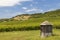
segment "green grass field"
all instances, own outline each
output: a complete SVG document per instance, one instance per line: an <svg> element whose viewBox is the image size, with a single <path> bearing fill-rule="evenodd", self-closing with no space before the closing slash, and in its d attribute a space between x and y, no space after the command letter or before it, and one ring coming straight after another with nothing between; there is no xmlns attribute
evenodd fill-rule
<svg viewBox="0 0 60 40"><path fill-rule="evenodd" d="M30 19L25 21L15 21L3 22L0 23L0 31L3 31L1 32L6 31L14 31L27 30L33 30L40 29L39 26L40 28L40 24L44 21L46 20L42 18L32 18L34 19ZM47 20L52 23L54 28L57 28L55 27L60 28L60 20L58 19L54 19L56 18L52 19L54 18L49 19L49 17Z"/></svg>
<svg viewBox="0 0 60 40"><path fill-rule="evenodd" d="M7 32L1 32L0 35L0 40L60 40L60 29L54 29L53 32L54 36L47 37L45 38L41 38L40 35L40 30L36 30L24 31L19 31Z"/></svg>

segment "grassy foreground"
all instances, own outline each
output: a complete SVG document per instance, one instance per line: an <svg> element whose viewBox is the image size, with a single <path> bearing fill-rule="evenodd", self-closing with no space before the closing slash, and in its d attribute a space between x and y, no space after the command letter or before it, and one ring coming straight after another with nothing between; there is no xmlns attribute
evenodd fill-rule
<svg viewBox="0 0 60 40"><path fill-rule="evenodd" d="M26 31L20 31L8 32L1 32L0 35L0 40L60 40L60 29L55 29L54 28L53 33L56 35L45 38L41 38L40 35L40 30L36 30Z"/></svg>

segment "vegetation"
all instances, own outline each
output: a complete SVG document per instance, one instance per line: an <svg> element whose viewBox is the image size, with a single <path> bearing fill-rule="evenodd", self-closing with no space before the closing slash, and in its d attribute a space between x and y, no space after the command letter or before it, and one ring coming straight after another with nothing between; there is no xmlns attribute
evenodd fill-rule
<svg viewBox="0 0 60 40"><path fill-rule="evenodd" d="M27 14L17 15L17 16L7 19L0 19L0 40L60 40L60 31L59 33L60 29L60 8L59 10L51 11L43 13ZM54 27L53 32L54 35L49 37L43 38L40 37L40 25L43 21L47 21L46 20L52 23L53 25L53 29ZM27 20L23 20L21 19L26 19L24 18L27 17L28 15L28 19ZM18 18L18 20L13 19L15 18ZM26 31L25 32L25 30L26 30ZM25 16L25 17L24 17L24 16Z"/></svg>
<svg viewBox="0 0 60 40"><path fill-rule="evenodd" d="M8 32L1 32L0 35L0 40L60 40L60 29L58 30L59 29L54 29L53 32L54 35L49 37L43 38L40 37L40 30L36 30L24 31L20 31Z"/></svg>
<svg viewBox="0 0 60 40"><path fill-rule="evenodd" d="M19 17L23 16L21 17L27 16L31 16L29 19L25 20L18 20L18 21L13 19L16 17L18 16L13 17L9 19L0 19L0 32L7 31L18 31L22 30L20 31L25 30L36 30L40 29L40 23L41 23L46 20L52 23L54 28L60 29L60 8L59 10L51 11L43 13L39 13L31 14L26 14L18 15Z"/></svg>

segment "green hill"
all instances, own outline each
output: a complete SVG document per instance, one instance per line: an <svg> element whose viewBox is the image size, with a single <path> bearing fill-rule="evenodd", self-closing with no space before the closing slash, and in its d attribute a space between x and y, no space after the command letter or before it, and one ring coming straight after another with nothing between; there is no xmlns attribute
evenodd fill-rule
<svg viewBox="0 0 60 40"><path fill-rule="evenodd" d="M60 28L60 9L56 10L43 13L39 13L31 14L26 14L18 15L9 19L0 19L0 31L11 31L24 30L36 30L40 29L40 23L41 23L46 20L52 23L54 28Z"/></svg>

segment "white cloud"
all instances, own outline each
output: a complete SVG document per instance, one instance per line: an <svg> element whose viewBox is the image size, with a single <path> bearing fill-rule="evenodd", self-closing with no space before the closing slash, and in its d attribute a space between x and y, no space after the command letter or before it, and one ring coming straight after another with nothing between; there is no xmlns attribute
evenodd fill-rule
<svg viewBox="0 0 60 40"><path fill-rule="evenodd" d="M42 6L46 7L51 7L53 5L49 5L46 4Z"/></svg>
<svg viewBox="0 0 60 40"><path fill-rule="evenodd" d="M57 9L55 9L51 8L53 9L46 10L49 11L53 11Z"/></svg>
<svg viewBox="0 0 60 40"><path fill-rule="evenodd" d="M60 3L57 4L55 5L60 7Z"/></svg>
<svg viewBox="0 0 60 40"><path fill-rule="evenodd" d="M31 8L33 5L34 4L30 4Z"/></svg>
<svg viewBox="0 0 60 40"><path fill-rule="evenodd" d="M29 9L25 11L28 12L37 11L37 9L33 8L34 9Z"/></svg>
<svg viewBox="0 0 60 40"><path fill-rule="evenodd" d="M26 10L26 12L43 12L43 10L37 8L34 8Z"/></svg>
<svg viewBox="0 0 60 40"><path fill-rule="evenodd" d="M35 2L35 4L38 4L38 2Z"/></svg>
<svg viewBox="0 0 60 40"><path fill-rule="evenodd" d="M31 0L0 0L0 6L13 6L17 4L21 4L21 2L26 1L33 1Z"/></svg>
<svg viewBox="0 0 60 40"><path fill-rule="evenodd" d="M45 1L47 0L43 0L41 1Z"/></svg>
<svg viewBox="0 0 60 40"><path fill-rule="evenodd" d="M26 10L28 8L26 7L22 7L22 9Z"/></svg>

